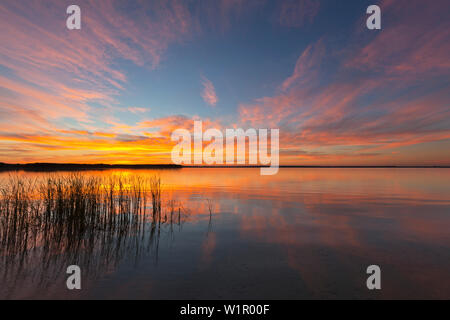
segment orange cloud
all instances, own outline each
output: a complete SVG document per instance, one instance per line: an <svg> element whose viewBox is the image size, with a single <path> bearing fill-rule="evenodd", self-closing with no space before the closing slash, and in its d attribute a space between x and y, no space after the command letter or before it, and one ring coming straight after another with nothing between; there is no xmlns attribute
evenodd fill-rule
<svg viewBox="0 0 450 320"><path fill-rule="evenodd" d="M176 143L171 141L171 135L174 130L181 128L193 131L194 118L200 120L196 117L192 118L181 116L170 116L167 117L139 122L135 126L131 126L115 122L110 132L67 129L50 129L45 131L33 133L16 133L0 130L0 158L19 163L30 162L69 162L92 163L98 162L115 163L139 163L143 164L162 163L171 163L171 150ZM204 130L211 128L220 128L220 123L205 119L202 120Z"/></svg>

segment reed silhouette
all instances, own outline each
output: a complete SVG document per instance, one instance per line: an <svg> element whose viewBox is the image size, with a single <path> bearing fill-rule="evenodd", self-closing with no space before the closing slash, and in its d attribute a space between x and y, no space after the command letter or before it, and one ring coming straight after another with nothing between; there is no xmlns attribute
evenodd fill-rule
<svg viewBox="0 0 450 320"><path fill-rule="evenodd" d="M66 175L51 175L44 179L26 179L11 175L6 183L0 184L0 278L3 294L7 296L13 295L15 288L20 288L22 283L31 283L40 288L49 286L65 273L66 268L71 264L79 265L89 278L95 278L114 267L125 257L134 258L136 264L143 254L154 254L157 263L159 244L162 232L168 233L172 239L176 230L180 231L183 220L189 213L174 199L169 200L167 207L162 206L162 192L161 179L157 176L150 178L133 176L86 177L78 173Z"/></svg>

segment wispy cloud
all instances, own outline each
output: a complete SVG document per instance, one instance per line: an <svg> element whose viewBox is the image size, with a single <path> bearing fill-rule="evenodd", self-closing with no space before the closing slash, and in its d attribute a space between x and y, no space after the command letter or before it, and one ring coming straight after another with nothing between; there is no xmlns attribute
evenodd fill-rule
<svg viewBox="0 0 450 320"><path fill-rule="evenodd" d="M125 9L123 1L114 0L96 1L81 0L76 3L82 8L82 29L78 31L68 31L64 24L67 3L54 1L51 6L41 1L28 0L20 2L9 1L0 3L0 42L5 45L0 45L0 132L6 145L10 144L8 137L10 133L19 132L30 136L44 136L56 138L49 140L58 142L57 134L64 134L63 130L69 131L66 126L75 127L79 134L86 128L92 131L102 132L102 128L110 126L105 120L109 117L119 104L117 97L124 91L128 81L127 69L117 62L126 60L151 72L159 65L167 48L173 43L189 37L192 33L192 17L184 1L172 0L161 2L140 2L138 7L131 5ZM137 113L145 112L140 108L131 108L127 111ZM2 154L2 159L8 159L7 154ZM93 139L88 136L80 139ZM29 142L28 149L32 149Z"/></svg>
<svg viewBox="0 0 450 320"><path fill-rule="evenodd" d="M107 132L72 129L50 130L34 133L8 133L0 131L0 159L6 159L10 162L35 162L39 161L56 162L71 162L90 163L97 162L120 163L171 163L170 153L175 144L171 139L171 134L176 129L181 128L193 131L194 120L201 120L197 117L189 117L181 115L177 115L154 119L144 120L133 125L126 125L118 122ZM211 128L221 128L221 123L208 119L201 119L205 130Z"/></svg>
<svg viewBox="0 0 450 320"><path fill-rule="evenodd" d="M318 14L320 6L320 2L317 0L288 0L286 1L280 2L279 15L278 19L279 23L283 26L292 27L301 27L307 23L311 23L316 15Z"/></svg>
<svg viewBox="0 0 450 320"><path fill-rule="evenodd" d="M124 92L128 82L127 69L117 61L128 61L152 73L158 67L168 46L192 35L192 17L184 1L172 0L161 2L140 2L138 7L131 5L125 9L123 1L114 0L96 1L81 0L76 3L82 8L82 30L70 32L64 25L67 2L54 1L51 6L41 1L28 0L20 2L8 1L0 3L0 42L5 45L0 45L0 145L12 150L11 145L26 145L22 156L4 151L0 154L1 160L16 161L62 160L69 155L72 162L84 151L123 148L125 142L114 147L110 145L117 136L126 130L109 125L107 120L117 108L119 95ZM127 110L134 113L143 113L145 109L132 107ZM23 133L22 140L11 133ZM47 152L50 145L53 154ZM104 129L118 130L113 132Z"/></svg>
<svg viewBox="0 0 450 320"><path fill-rule="evenodd" d="M130 91L135 67L150 73L159 71L171 46L204 35L204 26L214 31L230 31L236 23L260 23L276 16L277 23L289 27L299 27L311 22L327 8L315 0L286 0L273 5L266 1L223 0L190 3L182 0L153 1L79 0L83 22L81 31L67 31L64 23L66 4L54 0L51 6L36 0L4 1L0 3L0 131L0 161L24 161L137 162L170 162L170 132L177 128L192 129L192 116L170 115L170 108L157 119L145 119L147 109L139 107L141 100L125 101L134 91ZM298 58L284 80L265 79L275 91L239 105L239 120L229 117L230 125L281 128L282 159L330 163L380 161L412 160L423 149L417 148L447 141L447 147L450 139L449 78L450 26L447 0L434 0L432 5L420 0L386 0L381 2L384 29L380 32L357 31L346 38L346 47L340 46L330 32L319 40L314 40L296 53ZM208 106L218 106L219 99L212 81L202 76L200 94ZM422 155L423 162L434 163L450 159L449 148L435 148L432 155ZM127 111L140 116L139 122L119 118L116 111L122 115ZM209 62L218 68L224 56L218 56ZM213 119L202 123L220 128L220 124ZM255 86L253 77L249 77L249 86ZM247 53L260 55L259 48ZM173 92L169 86L162 91ZM220 105L226 101L224 93Z"/></svg>
<svg viewBox="0 0 450 320"><path fill-rule="evenodd" d="M212 106L216 106L218 102L219 101L213 84L210 80L205 77L202 77L202 83L204 87L202 94L203 99L208 105Z"/></svg>
<svg viewBox="0 0 450 320"><path fill-rule="evenodd" d="M450 77L450 67L445 52L449 51L450 30L449 22L441 23L435 17L441 15L439 5L429 6L420 1L414 1L414 5L407 1L386 1L388 6L386 23L391 22L388 29L381 32L369 41L360 42L360 33L350 40L351 51L332 52L325 38L309 46L300 54L293 72L280 86L277 94L256 99L252 103L240 104L241 121L255 127L283 127L280 144L284 149L281 153L292 156L296 152L298 156L290 159L326 163L330 158L337 162L373 161L371 163L413 163L412 155L404 157L399 150L420 144L450 140L450 110L447 105L450 98L449 83L441 77ZM423 158L426 164L440 163L443 159L436 159L435 153ZM335 72L331 75L329 57L333 57ZM369 159L376 156L378 160Z"/></svg>
<svg viewBox="0 0 450 320"><path fill-rule="evenodd" d="M126 109L130 112L135 114L148 112L150 110L147 108L133 107L129 107Z"/></svg>

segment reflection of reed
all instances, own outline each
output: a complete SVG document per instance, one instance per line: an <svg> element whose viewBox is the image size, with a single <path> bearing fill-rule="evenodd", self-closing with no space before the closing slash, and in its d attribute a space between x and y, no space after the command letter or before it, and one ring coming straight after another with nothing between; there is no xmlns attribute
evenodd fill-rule
<svg viewBox="0 0 450 320"><path fill-rule="evenodd" d="M211 233L212 227L212 223L213 205L211 199L207 198L209 199L206 199L208 205L209 217L208 227L207 236L208 238L210 231Z"/></svg>
<svg viewBox="0 0 450 320"><path fill-rule="evenodd" d="M122 177L112 176L107 178L87 177L77 174L63 177L57 176L51 177L44 181L28 180L12 177L0 191L0 274L3 291L6 287L6 294L12 294L14 288L19 287L21 282L32 282L40 287L49 285L59 277L65 275L66 267L72 264L79 265L86 276L93 278L113 268L127 255L132 255L136 262L143 253L154 253L157 257L161 233L165 227L173 238L173 225L182 223L182 208L173 199L169 203L169 211L162 213L161 182L157 176L149 180L138 176L132 177ZM151 206L146 205L151 195Z"/></svg>

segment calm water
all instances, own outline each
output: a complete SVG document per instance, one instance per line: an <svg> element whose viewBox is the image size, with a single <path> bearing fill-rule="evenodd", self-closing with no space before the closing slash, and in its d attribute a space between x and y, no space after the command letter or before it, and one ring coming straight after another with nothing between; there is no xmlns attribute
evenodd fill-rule
<svg viewBox="0 0 450 320"><path fill-rule="evenodd" d="M129 235L111 247L111 241L100 235L90 246L83 245L75 250L70 245L55 251L42 244L31 246L13 262L3 259L0 265L0 298L65 298L211 299L390 298L450 298L450 169L281 169L277 176L259 176L259 169L182 169L162 171L124 171L84 172L83 175L160 175L163 185L163 208L175 199L182 207L181 217L138 235ZM67 291L65 268L73 264L80 265L82 272L82 291ZM366 289L366 267L373 264L380 265L382 273L382 290L375 292ZM39 178L48 174L18 173L24 176ZM4 183L10 173L0 173L0 183Z"/></svg>

